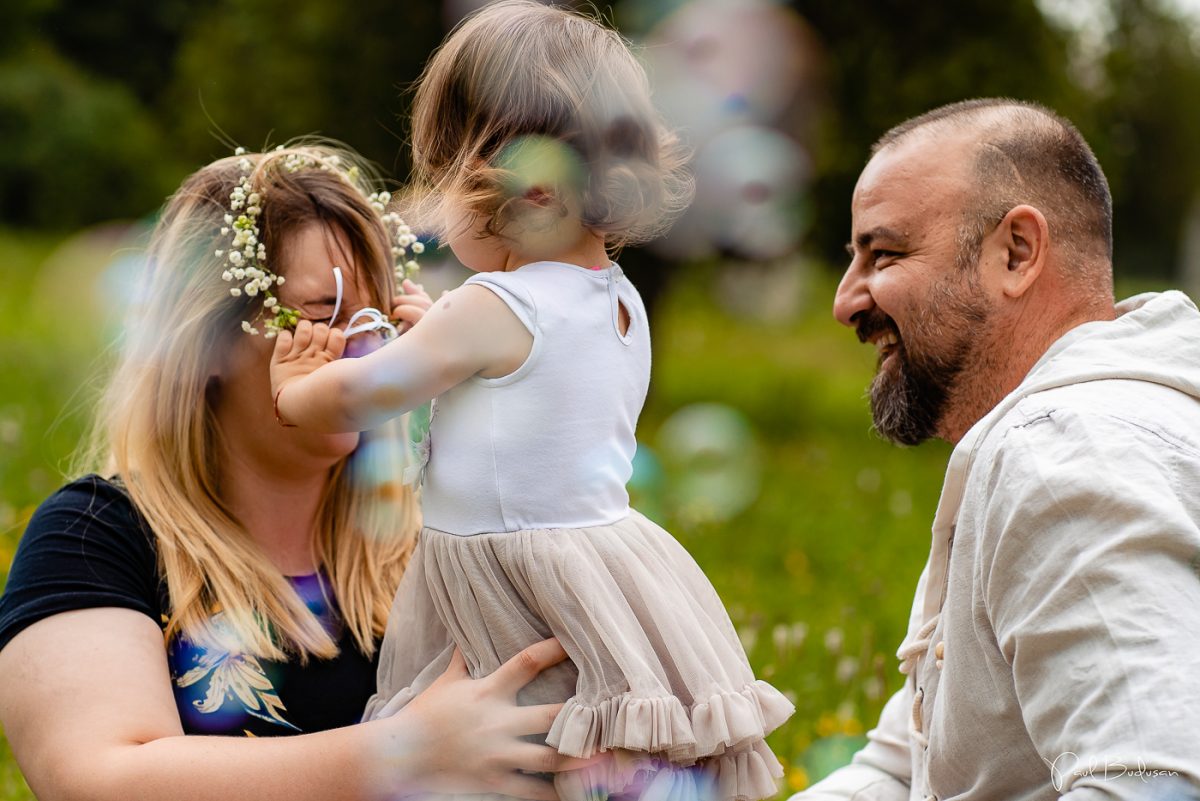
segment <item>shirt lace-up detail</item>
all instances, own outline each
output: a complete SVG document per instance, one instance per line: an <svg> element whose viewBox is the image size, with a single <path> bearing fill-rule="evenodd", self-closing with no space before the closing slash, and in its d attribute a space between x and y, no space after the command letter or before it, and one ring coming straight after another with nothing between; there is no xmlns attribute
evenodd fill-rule
<svg viewBox="0 0 1200 801"><path fill-rule="evenodd" d="M913 675L920 659L928 653L933 644L933 634L940 621L941 613L939 612L925 622L912 639L902 644L896 655L901 661L900 672L906 675ZM923 711L924 689L918 686L915 691L910 724L908 733L914 742L923 748L928 746L928 739L923 730Z"/></svg>

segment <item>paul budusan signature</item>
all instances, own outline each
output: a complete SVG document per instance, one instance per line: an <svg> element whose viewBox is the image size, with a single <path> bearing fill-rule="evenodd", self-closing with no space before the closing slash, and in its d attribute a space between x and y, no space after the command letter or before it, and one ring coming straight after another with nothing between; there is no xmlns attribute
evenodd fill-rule
<svg viewBox="0 0 1200 801"><path fill-rule="evenodd" d="M1154 778L1179 776L1178 772L1171 770L1151 769L1139 758L1134 766L1123 760L1107 758L1103 759L1092 758L1082 764L1078 755L1072 752L1065 752L1057 757L1053 762L1043 759L1050 768L1054 790L1061 793L1068 784L1068 779L1072 780L1084 777L1099 777L1104 781L1125 777L1139 778L1144 782Z"/></svg>

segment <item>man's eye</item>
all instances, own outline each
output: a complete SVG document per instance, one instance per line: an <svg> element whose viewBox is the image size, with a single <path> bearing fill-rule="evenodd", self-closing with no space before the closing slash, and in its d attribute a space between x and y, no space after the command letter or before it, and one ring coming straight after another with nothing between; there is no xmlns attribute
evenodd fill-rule
<svg viewBox="0 0 1200 801"><path fill-rule="evenodd" d="M876 263L893 259L901 255L896 251L880 249L871 250L872 257L872 261Z"/></svg>

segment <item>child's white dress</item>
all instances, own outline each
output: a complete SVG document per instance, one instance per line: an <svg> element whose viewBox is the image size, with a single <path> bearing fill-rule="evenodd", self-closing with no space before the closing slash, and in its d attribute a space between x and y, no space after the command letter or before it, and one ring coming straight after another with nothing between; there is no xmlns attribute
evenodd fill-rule
<svg viewBox="0 0 1200 801"><path fill-rule="evenodd" d="M567 702L545 741L563 753L580 757L611 750L616 758L584 771L556 775L556 787L565 801L601 800L609 793L660 799L757 799L775 796L781 766L762 738L789 718L794 706L772 686L754 678L733 626L713 587L687 552L664 530L629 507L625 486L631 475L635 427L650 381L650 343L645 310L639 295L615 264L600 270L540 261L507 273L480 273L466 283L484 286L502 299L533 335L532 352L520 369L500 379L470 378L438 398L430 429L422 496L425 528L394 602L380 660L377 692L367 707L367 719L391 715L442 673L457 643L474 678L487 675L525 647L553 635L560 640L571 660L544 672L518 696L521 704ZM620 334L619 307L631 318L625 335Z"/></svg>

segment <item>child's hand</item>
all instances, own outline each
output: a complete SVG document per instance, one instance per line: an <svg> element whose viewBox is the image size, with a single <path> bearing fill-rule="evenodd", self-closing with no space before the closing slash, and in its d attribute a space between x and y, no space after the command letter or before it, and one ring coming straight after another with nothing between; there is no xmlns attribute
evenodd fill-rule
<svg viewBox="0 0 1200 801"><path fill-rule="evenodd" d="M344 352L346 340L343 331L324 324L315 324L302 319L297 325L295 332L282 331L276 339L270 367L272 397L278 400L280 392L287 383L311 373L320 367L340 358Z"/></svg>
<svg viewBox="0 0 1200 801"><path fill-rule="evenodd" d="M420 320L432 305L432 300L422 287L411 280L407 279L401 284L404 293L393 298L391 317L397 323L396 327L399 333L403 333L408 330Z"/></svg>

